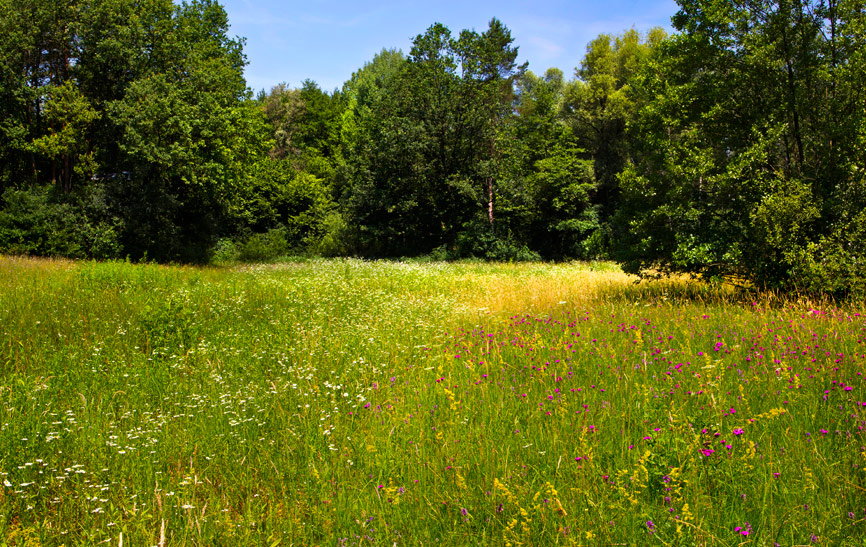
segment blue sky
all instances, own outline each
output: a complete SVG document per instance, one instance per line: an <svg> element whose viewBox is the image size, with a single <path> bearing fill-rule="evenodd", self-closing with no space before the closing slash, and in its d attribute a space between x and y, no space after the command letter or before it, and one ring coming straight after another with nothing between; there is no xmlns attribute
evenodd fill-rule
<svg viewBox="0 0 866 547"><path fill-rule="evenodd" d="M510 30L519 49L519 62L529 61L529 70L542 74L549 67L561 68L569 79L585 53L587 43L601 33L617 34L633 27L642 32L656 25L670 30L670 17L678 10L674 0L530 1L455 0L425 1L307 0L303 2L283 2L276 0L222 0L231 24L230 34L247 38L245 50L249 63L245 72L248 85L256 91L284 82L298 88L306 78L316 81L324 89L329 91L341 86L354 72L383 48L397 48L408 54L413 38L435 22L442 22L455 34L464 29L485 30L490 19L497 16Z"/></svg>

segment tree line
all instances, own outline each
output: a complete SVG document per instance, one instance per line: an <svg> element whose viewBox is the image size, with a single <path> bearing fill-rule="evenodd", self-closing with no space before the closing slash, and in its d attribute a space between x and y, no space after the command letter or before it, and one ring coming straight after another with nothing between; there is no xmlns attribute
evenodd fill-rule
<svg viewBox="0 0 866 547"><path fill-rule="evenodd" d="M243 39L230 37L228 16L216 0L80 0L0 0L0 250L7 253L193 262L221 259L261 260L287 253L374 257L420 256L512 260L615 259L629 272L650 275L679 273L774 288L861 294L866 286L866 6L856 0L680 0L670 37L660 29L598 35L569 79L556 67L537 75L517 61L518 49L506 25L494 18L482 32L433 25L415 38L408 54L385 49L356 71L341 89L328 92L309 79L296 88L283 84L253 96L244 80Z"/></svg>

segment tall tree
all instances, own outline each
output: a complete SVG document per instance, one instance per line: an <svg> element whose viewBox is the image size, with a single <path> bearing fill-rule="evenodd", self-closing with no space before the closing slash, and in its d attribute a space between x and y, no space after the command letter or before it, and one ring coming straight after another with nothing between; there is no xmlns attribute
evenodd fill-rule
<svg viewBox="0 0 866 547"><path fill-rule="evenodd" d="M272 127L274 143L270 153L273 157L282 158L300 154L294 134L296 127L296 121L300 117L303 107L299 89L291 89L284 82L273 87L267 95L262 98L263 108L265 114Z"/></svg>
<svg viewBox="0 0 866 547"><path fill-rule="evenodd" d="M73 3L38 0L23 2L4 0L0 4L3 15L0 19L0 105L0 130L5 137L0 145L0 157L3 161L6 181L0 179L0 189L13 182L54 180L68 189L75 155L71 150L70 136L73 132L78 136L94 118L88 114L88 108L77 94L74 73L81 53L80 42L83 6ZM64 101L81 116L72 121L73 114L64 114L56 104ZM48 106L53 98L56 102L54 106Z"/></svg>
<svg viewBox="0 0 866 547"><path fill-rule="evenodd" d="M118 220L111 229L120 229L127 254L162 259L203 258L232 189L243 177L244 164L256 153L258 134L245 132L257 123L250 120L243 71L245 63L242 40L229 37L226 11L214 0L194 0L177 4L169 0L90 0L71 2L2 0L0 23L1 132L6 136L0 145L0 189L14 185L26 188L56 185L66 197L50 197L66 201L82 215L81 225L89 224L88 201L99 200L101 212ZM34 189L35 195L54 196Z"/></svg>
<svg viewBox="0 0 866 547"><path fill-rule="evenodd" d="M515 83L525 71L528 64L517 65L518 47L513 45L513 39L509 29L494 17L489 23L488 29L479 35L476 31L463 30L454 46L461 66L463 83L470 101L477 105L478 112L487 118L480 124L482 133L480 139L486 140L486 157L481 164L488 221L492 228L494 221L494 192L495 181L501 174L498 168L499 151L497 145L502 135L504 125L513 118L514 93Z"/></svg>
<svg viewBox="0 0 866 547"><path fill-rule="evenodd" d="M587 247L587 239L598 227L598 207L592 203L597 185L593 174L591 156L580 147L571 127L560 115L565 85L562 72L557 69L549 69L542 78L527 70L518 83L518 115L508 151L520 157L517 167L523 179L523 214L512 222L523 224L522 229L518 229L521 238L544 257L553 259L584 258L591 254Z"/></svg>
<svg viewBox="0 0 866 547"><path fill-rule="evenodd" d="M353 170L356 175L347 203L352 223L357 226L360 250L367 253L394 255L424 252L454 237L472 208L473 194L464 170L471 155L469 125L471 114L458 99L460 83L450 30L437 23L415 38L408 60L389 82L388 90L372 108L372 113L359 128L361 140L372 144L357 150L365 152L362 156L348 159L357 163Z"/></svg>
<svg viewBox="0 0 866 547"><path fill-rule="evenodd" d="M355 142L376 143L360 157L346 158L356 176L348 202L351 214L363 239L383 253L425 252L438 245L452 244L465 225L476 218L485 218L488 226L492 218L496 178L501 176L500 139L509 119L513 117L514 81L524 69L515 65L516 53L509 31L495 18L486 32L463 31L456 40L447 27L437 23L415 38L411 52L398 73L388 78L388 90L370 109L371 116L359 119L352 113L352 121L363 121L353 132L361 138Z"/></svg>
<svg viewBox="0 0 866 547"><path fill-rule="evenodd" d="M853 108L863 93L839 86L843 72L862 55L847 45L841 29L862 26L863 6L856 2L727 2L708 0L683 0L673 22L681 33L656 49L636 88L647 103L631 126L640 144L636 162L620 178L628 198L621 216L631 224L623 239L621 258L627 271L683 271L705 276L728 276L765 286L823 285L817 254L841 224L857 230L851 223L864 204L855 191L842 200L837 196L859 186L860 171L844 169L856 155L856 131L848 130L863 122L863 108Z"/></svg>
<svg viewBox="0 0 866 547"><path fill-rule="evenodd" d="M641 69L652 49L665 38L665 33L661 28L651 29L644 38L634 28L620 35L601 34L587 46L586 55L575 72L576 79L568 83L563 91L562 116L573 131L580 147L589 152L593 162L594 175L599 185L593 200L599 207L600 220L607 224L619 206L619 185L617 177L625 166L630 154L630 143L625 131L627 122L632 118L640 105L631 91L632 78Z"/></svg>

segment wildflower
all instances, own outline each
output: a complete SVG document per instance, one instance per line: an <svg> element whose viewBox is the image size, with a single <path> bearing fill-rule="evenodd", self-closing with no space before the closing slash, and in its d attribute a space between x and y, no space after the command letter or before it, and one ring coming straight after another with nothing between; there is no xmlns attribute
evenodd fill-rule
<svg viewBox="0 0 866 547"><path fill-rule="evenodd" d="M732 433L736 436L739 436L743 434L744 432L745 431L741 428L735 428Z"/></svg>
<svg viewBox="0 0 866 547"><path fill-rule="evenodd" d="M652 535L655 531L655 526L652 520L648 520L647 522L646 520L646 526L650 535Z"/></svg>
<svg viewBox="0 0 866 547"><path fill-rule="evenodd" d="M744 536L748 536L752 531L752 529L751 525L747 522L742 526L739 526L734 529L735 532L740 534Z"/></svg>

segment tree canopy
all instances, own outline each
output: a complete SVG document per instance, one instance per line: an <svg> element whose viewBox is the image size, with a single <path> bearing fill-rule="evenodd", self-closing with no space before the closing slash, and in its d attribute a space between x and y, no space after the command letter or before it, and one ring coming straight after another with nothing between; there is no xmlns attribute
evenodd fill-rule
<svg viewBox="0 0 866 547"><path fill-rule="evenodd" d="M485 29L454 31L437 22L415 37L408 54L386 48L353 74L340 90L327 91L311 80L252 93L244 79L244 39L230 36L227 13L216 0L84 0L76 2L0 0L0 251L77 257L151 259L163 261L258 260L287 253L399 257L424 254L439 258L473 257L502 260L614 258L627 271L647 276L681 273L763 287L857 295L866 291L866 174L866 75L866 11L860 0L807 0L765 1L679 0L670 37L661 29L599 34L569 74L555 67L535 73L519 60L519 47L505 23L493 17Z"/></svg>

